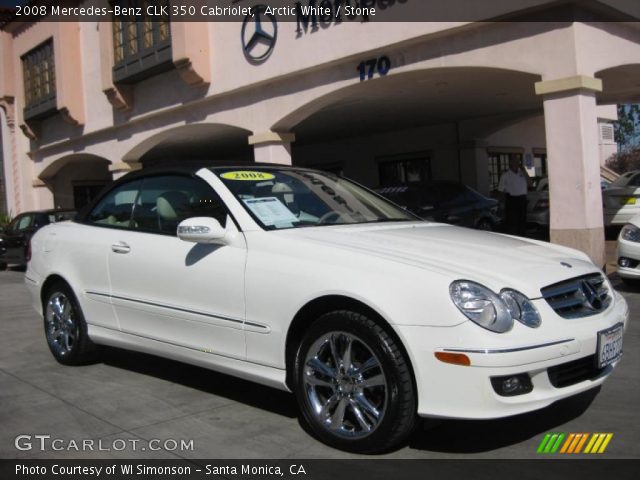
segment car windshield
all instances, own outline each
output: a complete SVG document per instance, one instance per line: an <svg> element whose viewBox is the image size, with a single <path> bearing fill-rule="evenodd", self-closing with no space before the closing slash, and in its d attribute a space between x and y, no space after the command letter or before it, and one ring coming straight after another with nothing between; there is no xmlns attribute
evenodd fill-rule
<svg viewBox="0 0 640 480"><path fill-rule="evenodd" d="M245 208L265 229L270 230L317 226L409 221L421 221L417 217L352 182L329 173L300 169L254 169L248 170L230 169L214 171Z"/></svg>

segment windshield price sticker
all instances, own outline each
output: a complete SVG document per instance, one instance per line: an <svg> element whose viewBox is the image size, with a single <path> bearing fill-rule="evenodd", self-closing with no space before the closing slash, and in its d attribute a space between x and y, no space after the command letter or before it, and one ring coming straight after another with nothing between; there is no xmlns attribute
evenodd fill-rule
<svg viewBox="0 0 640 480"><path fill-rule="evenodd" d="M277 197L265 197L263 198L255 198L242 200L245 204L265 225L270 226L275 225L290 224L298 222L299 220Z"/></svg>
<svg viewBox="0 0 640 480"><path fill-rule="evenodd" d="M272 180L276 177L274 175L269 173L257 171L234 171L230 172L222 173L221 178L228 180L243 181L257 181Z"/></svg>

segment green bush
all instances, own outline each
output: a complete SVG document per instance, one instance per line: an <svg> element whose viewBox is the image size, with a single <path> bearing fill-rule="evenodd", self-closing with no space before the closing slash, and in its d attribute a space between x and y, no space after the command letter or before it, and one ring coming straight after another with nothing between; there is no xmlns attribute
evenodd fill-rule
<svg viewBox="0 0 640 480"><path fill-rule="evenodd" d="M6 213L2 212L0 212L0 227L3 228L5 227L11 222L12 218L11 212Z"/></svg>

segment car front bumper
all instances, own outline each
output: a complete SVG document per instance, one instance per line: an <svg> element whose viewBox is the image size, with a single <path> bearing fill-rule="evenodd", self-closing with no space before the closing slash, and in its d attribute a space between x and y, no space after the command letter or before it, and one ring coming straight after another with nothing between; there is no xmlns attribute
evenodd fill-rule
<svg viewBox="0 0 640 480"><path fill-rule="evenodd" d="M554 322L565 322L565 328L547 330L545 340L538 334L535 341L515 344L506 340L505 334L493 334L468 321L453 327L442 328L414 326L400 326L396 328L410 355L415 374L418 393L418 415L425 417L484 419L505 417L541 409L561 399L575 395L601 385L614 369L616 364L609 365L595 374L584 378L578 377L576 382L562 387L553 386L548 369L563 370L563 365L595 355L597 348L597 333L621 323L626 327L629 312L626 301L616 292L614 302L604 313L579 319L569 320L555 316ZM515 396L500 396L494 389L491 378L525 374L530 377L533 388L530 392ZM462 352L472 361L470 366L456 365L442 362L435 357L435 352ZM545 323L545 315L556 315L550 308L539 308ZM479 339L491 339L491 334L496 341L490 344L483 345Z"/></svg>
<svg viewBox="0 0 640 480"><path fill-rule="evenodd" d="M640 242L633 242L619 238L617 244L617 253L616 257L617 265L617 272L620 277L632 279L640 278ZM625 258L629 259L633 262L638 262L637 264L629 267L624 267L620 266L620 258Z"/></svg>

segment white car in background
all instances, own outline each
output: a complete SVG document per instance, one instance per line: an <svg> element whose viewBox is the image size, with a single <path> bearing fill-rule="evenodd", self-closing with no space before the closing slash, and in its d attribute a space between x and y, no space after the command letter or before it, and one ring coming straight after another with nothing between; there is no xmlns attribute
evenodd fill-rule
<svg viewBox="0 0 640 480"><path fill-rule="evenodd" d="M617 271L619 276L624 280L640 280L640 214L631 219L621 230L618 238L617 249Z"/></svg>
<svg viewBox="0 0 640 480"><path fill-rule="evenodd" d="M379 452L396 446L410 434L419 416L478 419L503 417L528 412L601 385L619 362L628 311L626 302L584 253L557 245L424 221L352 181L309 169L254 164L189 170L141 170L119 180L73 222L45 227L33 237L26 279L35 307L43 316L46 341L58 362L73 365L96 360L97 345L109 345L146 352L206 367L295 393L304 420L319 439L335 447L355 452Z"/></svg>
<svg viewBox="0 0 640 480"><path fill-rule="evenodd" d="M534 190L530 190L527 194L527 224L533 224L540 228L548 228L550 220L549 209L549 191L548 178L543 176L537 183Z"/></svg>
<svg viewBox="0 0 640 480"><path fill-rule="evenodd" d="M640 213L640 170L636 170L624 174L617 178L603 193L604 224L606 227L623 225L629 222L632 218Z"/></svg>

